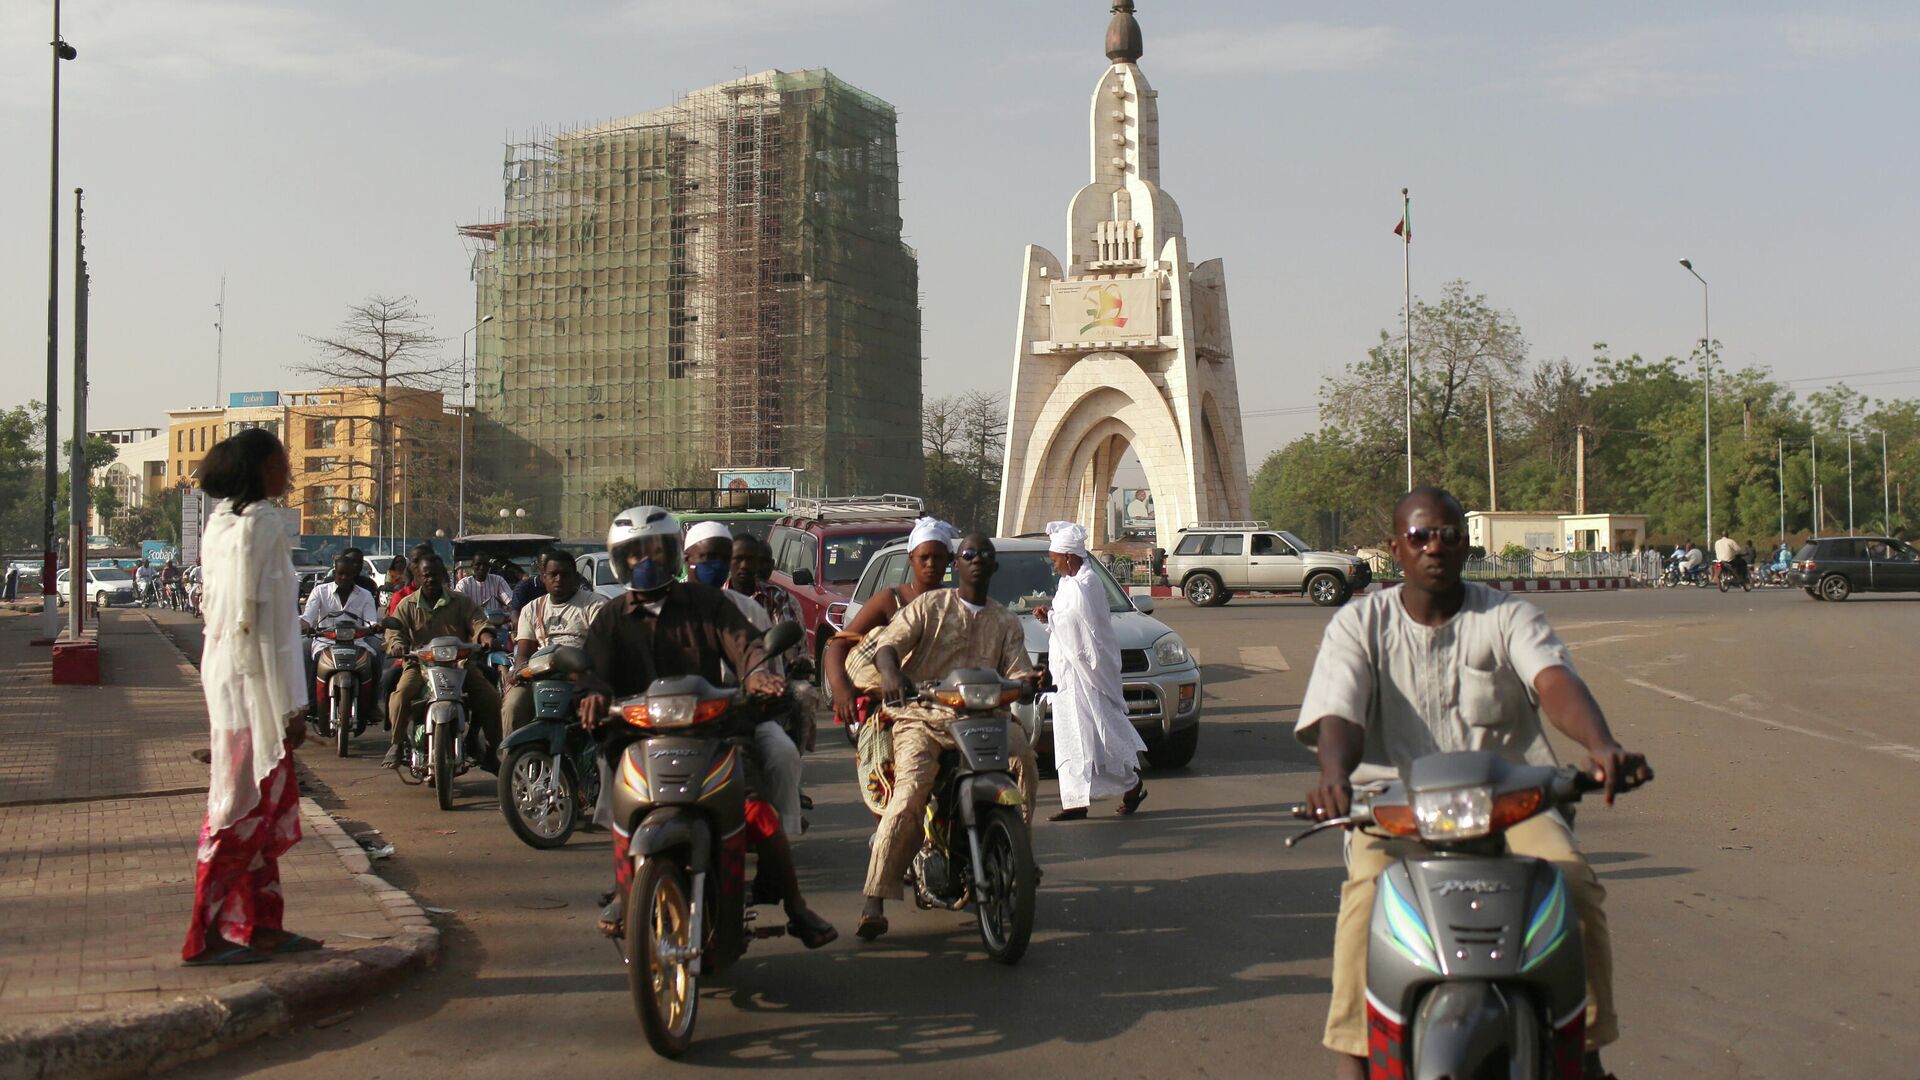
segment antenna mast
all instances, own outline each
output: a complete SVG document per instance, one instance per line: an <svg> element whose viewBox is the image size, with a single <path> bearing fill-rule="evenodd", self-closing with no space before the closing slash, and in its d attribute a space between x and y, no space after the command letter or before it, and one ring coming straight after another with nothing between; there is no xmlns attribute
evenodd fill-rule
<svg viewBox="0 0 1920 1080"><path fill-rule="evenodd" d="M221 279L220 298L216 305L217 318L215 325L217 337L216 350L216 391L213 403L217 408L220 404L223 387L224 306L225 278L224 272Z"/></svg>

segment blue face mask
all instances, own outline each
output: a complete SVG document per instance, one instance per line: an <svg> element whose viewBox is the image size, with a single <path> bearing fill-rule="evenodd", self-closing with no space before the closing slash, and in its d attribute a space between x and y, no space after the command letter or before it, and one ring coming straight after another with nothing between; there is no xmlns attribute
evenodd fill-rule
<svg viewBox="0 0 1920 1080"><path fill-rule="evenodd" d="M632 588L644 592L650 592L665 588L673 583L674 575L672 565L646 556L635 563L631 571L629 583Z"/></svg>
<svg viewBox="0 0 1920 1080"><path fill-rule="evenodd" d="M729 576L730 563L726 559L713 559L696 564L693 568L694 577L701 583L713 588L720 588L725 585Z"/></svg>

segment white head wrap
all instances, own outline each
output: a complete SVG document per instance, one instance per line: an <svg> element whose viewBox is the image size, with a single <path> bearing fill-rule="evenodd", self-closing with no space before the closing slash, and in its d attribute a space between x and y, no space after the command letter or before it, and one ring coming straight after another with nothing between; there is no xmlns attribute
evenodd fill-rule
<svg viewBox="0 0 1920 1080"><path fill-rule="evenodd" d="M716 521L703 521L692 525L688 530L685 542L685 549L691 550L701 544L718 539L723 539L731 543L733 536L728 524Z"/></svg>
<svg viewBox="0 0 1920 1080"><path fill-rule="evenodd" d="M908 549L910 553L926 542L940 542L951 547L956 531L952 525L942 520L924 516L916 519L908 540Z"/></svg>
<svg viewBox="0 0 1920 1080"><path fill-rule="evenodd" d="M1086 528L1076 523L1067 521L1052 521L1047 524L1046 531L1049 537L1049 551L1077 555L1083 558L1091 557L1087 547L1088 533Z"/></svg>

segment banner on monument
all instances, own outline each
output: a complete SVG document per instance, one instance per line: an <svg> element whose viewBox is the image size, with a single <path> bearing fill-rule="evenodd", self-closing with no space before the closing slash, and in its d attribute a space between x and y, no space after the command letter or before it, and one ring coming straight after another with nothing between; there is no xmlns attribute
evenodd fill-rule
<svg viewBox="0 0 1920 1080"><path fill-rule="evenodd" d="M1139 278L1095 279L1051 283L1049 298L1051 318L1050 340L1059 343L1094 343L1158 337L1159 279L1153 275Z"/></svg>

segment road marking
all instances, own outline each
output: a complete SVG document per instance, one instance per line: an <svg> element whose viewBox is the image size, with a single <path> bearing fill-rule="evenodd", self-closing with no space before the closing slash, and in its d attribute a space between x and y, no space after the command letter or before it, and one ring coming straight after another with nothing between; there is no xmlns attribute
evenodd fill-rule
<svg viewBox="0 0 1920 1080"><path fill-rule="evenodd" d="M1679 701L1771 728L1788 731L1874 753L1905 760L1920 762L1920 749L1902 744L1870 744L1831 733L1799 726L1735 709L1635 678L1625 678L1627 683Z"/></svg>
<svg viewBox="0 0 1920 1080"><path fill-rule="evenodd" d="M1249 670L1258 671L1290 672L1290 665L1277 647L1270 646L1238 647L1240 666Z"/></svg>
<svg viewBox="0 0 1920 1080"><path fill-rule="evenodd" d="M1624 641L1641 639L1651 635L1645 634L1616 634L1593 639L1565 642L1569 649L1579 649L1592 646L1610 644Z"/></svg>

